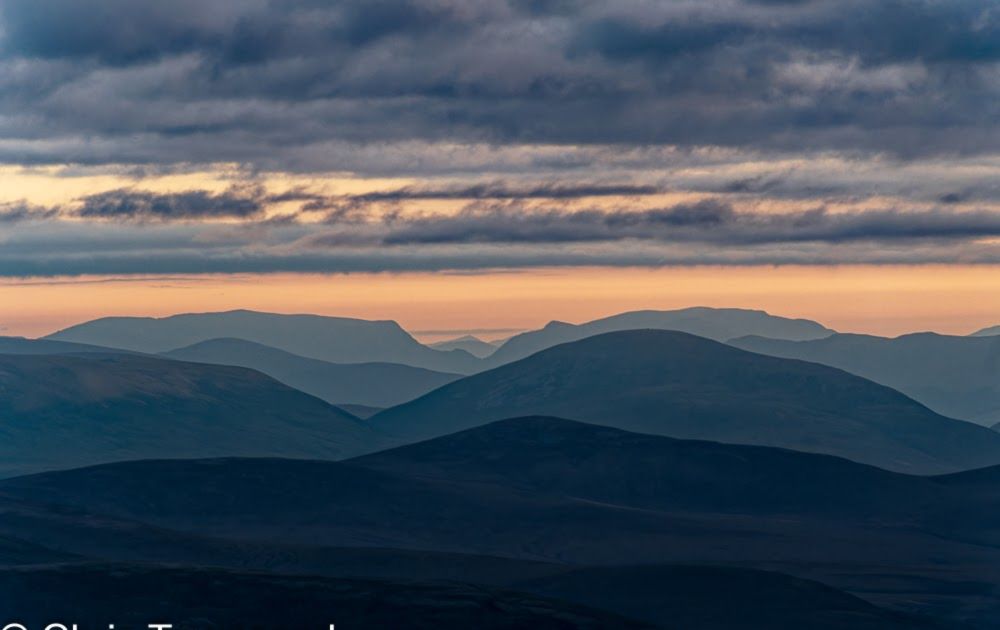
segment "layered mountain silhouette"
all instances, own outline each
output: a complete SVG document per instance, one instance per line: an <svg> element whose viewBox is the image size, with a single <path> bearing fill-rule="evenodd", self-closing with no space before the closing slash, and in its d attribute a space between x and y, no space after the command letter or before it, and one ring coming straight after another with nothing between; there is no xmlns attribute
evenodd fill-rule
<svg viewBox="0 0 1000 630"><path fill-rule="evenodd" d="M128 353L128 351L84 344L48 340L44 339L29 339L21 337L0 337L0 354L35 355L72 354L115 354Z"/></svg>
<svg viewBox="0 0 1000 630"><path fill-rule="evenodd" d="M891 338L851 334L837 334L820 340L794 341L749 337L733 340L729 344L751 351L780 357L799 359L836 367L896 389L944 415L990 425L1000 420L1000 336L967 337L920 333Z"/></svg>
<svg viewBox="0 0 1000 630"><path fill-rule="evenodd" d="M443 352L423 346L393 321L372 321L311 315L285 315L240 310L228 312L178 315L162 318L114 317L91 321L59 331L46 338L51 340L75 342L156 354L219 338L240 338L306 357L337 363L355 363L378 362L396 363L452 373L468 373L477 369L478 359L461 350Z"/></svg>
<svg viewBox="0 0 1000 630"><path fill-rule="evenodd" d="M821 581L898 610L936 614L959 620L986 621L1000 612L1000 500L995 469L932 478L903 475L836 458L771 448L676 440L549 418L524 418L495 423L455 435L343 462L248 459L126 462L0 481L0 535L40 548L117 561L178 561L325 574L360 572L369 577L425 580L457 577L587 603L636 618L663 621L701 618L727 628L721 608L758 610L742 627L776 627L773 614L818 621L801 627L873 627L880 614L819 585L722 568L679 568L676 564L725 564L772 570ZM898 618L899 627L927 627ZM425 556L371 547L409 549ZM719 584L714 600L708 587Z"/></svg>
<svg viewBox="0 0 1000 630"><path fill-rule="evenodd" d="M561 344L609 332L643 329L676 330L719 341L750 335L759 335L771 338L802 340L822 338L835 332L811 320L783 318L756 310L696 307L670 311L638 311L625 313L578 325L553 321L540 330L523 333L509 339L485 361L486 366L494 367L527 357L541 350Z"/></svg>
<svg viewBox="0 0 1000 630"><path fill-rule="evenodd" d="M498 346L492 343L487 342L471 335L466 335L458 338L430 344L428 345L435 349L444 351L457 350L462 350L470 354L479 358L484 358L495 352Z"/></svg>
<svg viewBox="0 0 1000 630"><path fill-rule="evenodd" d="M194 362L246 367L260 371L290 386L337 405L346 404L385 408L406 402L457 379L458 375L439 372L399 364L379 363L336 364L304 357L245 340L232 338L211 340L162 354L169 358Z"/></svg>
<svg viewBox="0 0 1000 630"><path fill-rule="evenodd" d="M1000 443L996 432L972 424L943 417L894 390L826 366L756 354L681 332L648 330L610 333L548 349L521 361L456 381L409 403L381 412L369 420L374 426L404 442L439 436L504 418L528 415L552 415L658 435L782 447L836 455L898 471L930 474L956 471L1000 463Z"/></svg>
<svg viewBox="0 0 1000 630"><path fill-rule="evenodd" d="M972 336L996 336L1000 335L1000 325L982 329L972 334Z"/></svg>
<svg viewBox="0 0 1000 630"><path fill-rule="evenodd" d="M316 398L286 386L258 372L242 368L178 362L137 355L94 355L0 355L0 428L4 439L0 443L0 477L102 462L155 457L269 456L338 458L372 449L372 431L355 417Z"/></svg>

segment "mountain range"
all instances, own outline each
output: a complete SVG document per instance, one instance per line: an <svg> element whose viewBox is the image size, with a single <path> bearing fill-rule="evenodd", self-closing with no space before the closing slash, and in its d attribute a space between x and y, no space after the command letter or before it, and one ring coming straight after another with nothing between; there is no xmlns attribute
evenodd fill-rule
<svg viewBox="0 0 1000 630"><path fill-rule="evenodd" d="M1000 615L1000 433L962 419L992 424L997 396L997 337L919 334L890 339L837 333L817 323L737 309L631 312L579 325L557 323L514 337L498 348L469 336L425 347L393 322L235 311L156 318L112 318L90 322L40 340L0 337L0 618L72 614L74 622L104 625L128 597L127 624L168 615L183 628L229 627L246 621L277 626L568 628L769 628L990 630Z"/></svg>
<svg viewBox="0 0 1000 630"><path fill-rule="evenodd" d="M971 336L996 336L1000 335L1000 325L996 325L998 326L994 326L982 329L972 334Z"/></svg>
<svg viewBox="0 0 1000 630"><path fill-rule="evenodd" d="M1000 336L963 337L924 333L891 338L851 334L836 334L820 340L792 341L750 337L741 338L728 342L733 346L771 356L799 359L836 367L898 390L942 414L987 425L1000 421Z"/></svg>
<svg viewBox="0 0 1000 630"><path fill-rule="evenodd" d="M103 462L158 457L206 457L227 455L341 458L372 449L376 439L370 428L352 415L257 372L243 368L187 363L138 355L89 353L74 355L0 355L0 415L4 440L0 441L0 477Z"/></svg>
<svg viewBox="0 0 1000 630"><path fill-rule="evenodd" d="M774 316L761 311L699 307L673 311L640 311L625 313L578 325L552 322L542 329L517 335L496 347L471 336L427 346L420 344L394 321L376 321L309 315L288 315L241 310L216 313L185 314L162 318L114 317L86 322L51 334L46 339L154 354L165 353L208 341L220 339L242 339L307 358L342 364L363 363L395 363L455 374L470 374L516 360L552 346L607 332L635 329L677 330L719 340L752 335L795 340L823 338L834 332L815 322Z"/></svg>
<svg viewBox="0 0 1000 630"><path fill-rule="evenodd" d="M509 339L484 361L487 367L493 367L521 359L553 346L609 332L643 329L676 330L719 341L750 335L758 335L770 338L798 340L817 339L833 334L832 330L810 320L779 317L757 310L697 307L671 311L656 311L650 310L629 312L577 325L553 321L540 330L523 333Z"/></svg>
<svg viewBox="0 0 1000 630"><path fill-rule="evenodd" d="M1000 463L1000 435L983 427L941 416L896 391L839 370L811 363L763 356L682 332L646 330L609 333L554 347L517 362L456 381L411 402L378 413L369 420L372 426L402 443L431 438L505 418L529 415L552 415L658 435L782 447L836 455L893 470L926 474L950 472Z"/></svg>
<svg viewBox="0 0 1000 630"><path fill-rule="evenodd" d="M94 320L50 334L46 339L81 343L153 354L167 352L218 338L239 338L305 357L336 363L366 363L377 362L394 363L453 373L467 373L476 369L478 359L461 350L445 352L428 348L418 342L394 321L373 321L312 315L284 315L238 310L227 312L177 315L163 318L114 317Z"/></svg>
<svg viewBox="0 0 1000 630"><path fill-rule="evenodd" d="M252 368L268 375L283 383L336 405L358 405L383 408L401 404L459 378L459 375L440 372L393 363L366 363L336 364L308 358L245 340L228 338L209 340L162 354L163 357L185 361Z"/></svg>

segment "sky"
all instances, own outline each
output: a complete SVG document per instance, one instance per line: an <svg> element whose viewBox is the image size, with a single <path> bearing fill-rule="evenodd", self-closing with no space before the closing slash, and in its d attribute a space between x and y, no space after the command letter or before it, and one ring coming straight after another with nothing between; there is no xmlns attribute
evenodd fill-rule
<svg viewBox="0 0 1000 630"><path fill-rule="evenodd" d="M813 317L840 329L887 334L926 329L962 333L1000 322L1000 8L994 0L579 0L5 0L0 3L0 326L5 334L39 335L69 323L107 314L156 315L243 307L392 319L430 336L477 330L489 338L559 319L575 322L632 308L671 308L698 304L763 308L780 314Z"/></svg>

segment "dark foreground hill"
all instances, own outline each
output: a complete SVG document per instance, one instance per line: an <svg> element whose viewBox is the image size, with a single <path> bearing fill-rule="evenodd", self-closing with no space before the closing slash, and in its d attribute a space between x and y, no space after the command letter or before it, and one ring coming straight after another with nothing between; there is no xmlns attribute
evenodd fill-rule
<svg viewBox="0 0 1000 630"><path fill-rule="evenodd" d="M756 337L749 337L733 340L729 344L751 351L778 357L799 359L836 367L898 390L944 415L989 425L1000 419L1000 336L948 336L929 333L921 333L892 338L850 334L839 334L813 341L789 341Z"/></svg>
<svg viewBox="0 0 1000 630"><path fill-rule="evenodd" d="M586 601L588 597L600 602L601 607L617 611L632 618L659 623L661 627L706 630L807 628L811 630L886 630L908 628L946 628L945 624L885 610L825 585L777 573L726 567L639 565L641 566L582 568L518 583L517 588L569 601Z"/></svg>
<svg viewBox="0 0 1000 630"><path fill-rule="evenodd" d="M682 441L553 419L529 418L497 423L461 434L344 462L317 462L263 459L129 462L7 480L0 484L0 535L44 549L121 561L183 561L266 569L323 571L321 557L336 562L333 547L387 547L425 552L503 557L532 563L522 581L514 567L490 560L489 569L463 569L477 580L522 588L519 583L555 575L537 562L584 565L691 564L766 569L820 581L895 609L963 620L989 620L1000 612L1000 498L990 484L963 475L935 478L906 476L835 458L769 448ZM433 563L382 558L358 565L391 569L394 564L409 578L434 578L413 568Z"/></svg>
<svg viewBox="0 0 1000 630"><path fill-rule="evenodd" d="M759 355L685 333L646 330L609 333L552 348L515 363L456 381L409 403L378 413L369 422L403 442L435 437L509 417L532 415L553 415L645 433L685 438L774 446L835 455L897 471L928 474L950 472L1000 463L1000 435L983 427L943 417L894 390L826 366Z"/></svg>
<svg viewBox="0 0 1000 630"><path fill-rule="evenodd" d="M83 627L106 627L111 620L119 627L145 626L151 619L170 622L179 630L246 627L277 628L344 627L373 630L392 627L464 630L470 628L521 630L527 628L570 630L656 627L695 630L771 630L775 628L808 628L816 630L930 630L947 626L872 606L865 601L817 583L770 572L710 567L668 566L564 569L551 577L518 582L512 589L470 584L283 575L191 568L87 564L0 570L0 616L39 626L54 619L72 619ZM611 610L629 610L632 621Z"/></svg>
<svg viewBox="0 0 1000 630"><path fill-rule="evenodd" d="M645 310L624 313L578 325L555 321L551 322L542 329L519 334L509 339L483 362L485 367L494 367L524 358L547 348L601 334L618 331L648 329L680 331L719 341L750 335L758 335L771 338L800 340L821 338L830 335L833 331L813 321L780 317L756 310L696 307L670 311Z"/></svg>
<svg viewBox="0 0 1000 630"><path fill-rule="evenodd" d="M240 338L303 356L335 363L389 362L454 373L468 373L477 369L479 360L463 351L438 351L422 345L393 321L373 321L312 315L288 315L240 310L216 313L185 314L162 318L116 317L100 319L74 326L50 335L47 339L90 344L156 354L219 338Z"/></svg>
<svg viewBox="0 0 1000 630"><path fill-rule="evenodd" d="M340 458L372 449L373 432L356 418L320 400L290 388L262 374L242 368L185 363L135 355L94 355L66 356L0 355L0 477L112 461L159 457L266 456Z"/></svg>
<svg viewBox="0 0 1000 630"><path fill-rule="evenodd" d="M245 367L260 371L288 385L334 404L360 405L385 408L406 402L457 379L459 375L433 371L399 364L378 363L337 364L303 357L263 345L239 339L215 339L165 353L165 357L186 361Z"/></svg>
<svg viewBox="0 0 1000 630"><path fill-rule="evenodd" d="M239 573L213 569L70 565L59 567L0 570L0 617L39 627L58 618L87 627L144 627L150 623L170 623L178 630L200 630L210 628L316 628L341 627L362 630L381 630L387 628L517 630L528 628L546 630L643 628L649 626L579 605L486 587L454 584L434 584Z"/></svg>

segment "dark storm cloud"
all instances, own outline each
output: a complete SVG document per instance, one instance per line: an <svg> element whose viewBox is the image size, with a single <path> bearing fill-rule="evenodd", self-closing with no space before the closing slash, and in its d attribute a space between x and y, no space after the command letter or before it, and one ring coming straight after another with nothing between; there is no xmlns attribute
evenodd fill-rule
<svg viewBox="0 0 1000 630"><path fill-rule="evenodd" d="M762 149L894 152L900 155L993 152L1000 140L995 123L1000 112L1000 10L989 0L865 0L794 2L719 0L653 3L636 0L614 3L549 0L344 0L340 2L241 0L134 2L130 0L8 0L1 4L0 133L8 140L0 154L5 161L113 163L240 162L271 169L318 170L356 167L349 152L331 159L323 143L482 142L506 146L537 143L634 145L727 145Z"/></svg>
<svg viewBox="0 0 1000 630"><path fill-rule="evenodd" d="M216 194L202 190L173 193L158 193L128 189L120 189L90 195L82 198L78 208L64 212L85 218L127 221L140 221L155 220L160 221L231 218L244 219L260 216L265 206L265 195L261 189L253 187L234 187L224 192Z"/></svg>

